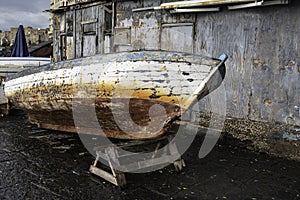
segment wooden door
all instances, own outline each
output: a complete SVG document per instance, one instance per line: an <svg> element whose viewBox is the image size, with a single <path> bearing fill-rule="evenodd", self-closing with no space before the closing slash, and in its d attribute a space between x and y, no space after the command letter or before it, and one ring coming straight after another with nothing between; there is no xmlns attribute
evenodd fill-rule
<svg viewBox="0 0 300 200"><path fill-rule="evenodd" d="M95 35L84 35L83 38L83 49L82 47L83 56L88 56L95 55L97 52L97 36Z"/></svg>

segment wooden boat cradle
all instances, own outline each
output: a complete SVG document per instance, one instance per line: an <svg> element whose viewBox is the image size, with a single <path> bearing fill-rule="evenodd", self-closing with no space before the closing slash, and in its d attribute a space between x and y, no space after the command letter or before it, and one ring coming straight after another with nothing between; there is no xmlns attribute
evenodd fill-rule
<svg viewBox="0 0 300 200"><path fill-rule="evenodd" d="M124 171L128 171L132 169L139 170L146 169L150 167L162 165L169 164L168 160L175 160L173 163L176 171L179 172L186 166L184 160L182 159L177 147L176 144L171 142L176 135L172 134L168 135L154 139L142 141L138 141L134 140L129 142L124 143L120 143L116 146L112 145L97 147L94 149L96 153L96 158L94 162L90 167L90 172L96 175L117 186L123 187L127 183ZM125 165L122 164L121 159L124 158L132 157L137 153L120 154L119 150L122 148L131 147L142 145L151 144L156 144L156 148L151 157L142 161L135 162ZM163 142L167 140L168 142L168 149L162 155L158 156L157 155L158 150ZM111 172L108 172L103 168L98 167L97 165L100 160L105 161L110 168Z"/></svg>
<svg viewBox="0 0 300 200"><path fill-rule="evenodd" d="M155 166L167 164L172 164L167 160L175 160L173 163L176 171L180 173L186 165L179 152L176 143L172 143L172 141L176 135L175 131L170 130L166 135L154 139L142 140L132 140L128 142L119 143L115 146L111 144L106 146L100 146L93 149L96 153L96 159L90 167L90 172L119 187L124 187L127 183L124 171L128 171L130 169L140 170ZM143 161L132 163L128 165L122 165L120 161L121 158L133 156L136 154L132 153L120 155L118 151L121 148L132 147L150 144L156 144L156 148L152 155L150 159L147 159ZM194 111L190 111L190 121L185 121L181 120L174 122L175 125L180 126L184 126L186 131L197 128L199 130L203 130L205 131L210 130L221 134L222 130L201 125L197 123L198 113ZM169 145L168 151L158 157L157 152L161 145L164 141L167 141ZM105 161L110 168L110 172L107 172L104 168L100 168L100 165L96 166L100 160ZM121 171L117 170L116 168L123 170Z"/></svg>

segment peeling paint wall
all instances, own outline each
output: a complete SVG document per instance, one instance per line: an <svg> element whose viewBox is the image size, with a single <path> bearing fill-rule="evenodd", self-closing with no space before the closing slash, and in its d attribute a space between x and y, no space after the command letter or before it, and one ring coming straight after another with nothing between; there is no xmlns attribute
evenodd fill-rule
<svg viewBox="0 0 300 200"><path fill-rule="evenodd" d="M228 115L240 118L247 118L259 121L276 121L300 125L300 120L299 111L295 106L300 106L300 74L298 70L300 65L300 37L300 2L293 1L289 5L257 8L234 11L225 11L217 13L203 14L197 14L195 46L196 44L196 53L215 56L225 52L230 56L227 62L227 74L225 80L225 86L227 93L227 109Z"/></svg>
<svg viewBox="0 0 300 200"><path fill-rule="evenodd" d="M195 15L191 14L172 15L167 11L156 11L132 12L132 9L143 7L151 7L158 6L162 3L159 1L154 1L147 0L139 2L129 1L116 4L116 12L115 43L115 51L137 50L144 49L178 51L192 53L194 52L194 29Z"/></svg>
<svg viewBox="0 0 300 200"><path fill-rule="evenodd" d="M114 47L116 51L136 50L143 49L160 49L160 40L158 39L160 35L160 20L161 16L160 12L150 12L136 13L132 13L132 9L139 7L148 6L146 7L158 6L160 2L154 1L139 1L139 3L134 3L131 1L120 3L116 3L116 24L115 29L116 31Z"/></svg>

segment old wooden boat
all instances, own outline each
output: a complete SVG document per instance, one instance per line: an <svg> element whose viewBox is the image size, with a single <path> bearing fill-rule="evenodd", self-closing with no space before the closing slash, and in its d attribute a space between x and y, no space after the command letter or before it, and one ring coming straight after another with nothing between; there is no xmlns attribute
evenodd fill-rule
<svg viewBox="0 0 300 200"><path fill-rule="evenodd" d="M127 52L98 55L49 64L36 68L32 68L18 73L8 78L5 83L5 94L11 103L27 112L31 123L37 124L40 128L52 129L61 131L86 133L87 134L104 135L108 137L126 139L140 139L157 137L165 133L176 119L179 119L183 112L190 108L193 104L218 87L221 83L225 75L225 61L228 56L224 55L217 59L182 53L159 51L138 51L136 52Z"/></svg>
<svg viewBox="0 0 300 200"><path fill-rule="evenodd" d="M51 58L43 57L0 57L0 76L3 77L9 76L11 74L16 73L18 72L34 66L39 66L50 63L51 62Z"/></svg>
<svg viewBox="0 0 300 200"><path fill-rule="evenodd" d="M8 103L8 99L5 97L4 93L4 89L2 83L6 78L6 77L10 75L21 71L31 67L34 66L38 66L46 64L51 62L51 58L37 57L0 57L0 113L3 114L7 114L9 109Z"/></svg>

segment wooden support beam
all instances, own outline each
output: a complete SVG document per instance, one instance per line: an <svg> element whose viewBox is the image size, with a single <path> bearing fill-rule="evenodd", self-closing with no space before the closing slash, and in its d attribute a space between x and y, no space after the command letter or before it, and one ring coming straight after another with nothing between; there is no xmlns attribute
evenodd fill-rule
<svg viewBox="0 0 300 200"><path fill-rule="evenodd" d="M98 21L98 19L92 19L94 20L83 21L82 20L81 25L90 24L99 22Z"/></svg>
<svg viewBox="0 0 300 200"><path fill-rule="evenodd" d="M149 11L159 10L162 8L158 7L146 7L144 8L140 8L132 9L132 12L136 12Z"/></svg>
<svg viewBox="0 0 300 200"><path fill-rule="evenodd" d="M187 13L202 12L216 12L220 11L220 8L218 7L214 8L203 8L187 9L183 9L177 8L173 10L170 10L170 13Z"/></svg>
<svg viewBox="0 0 300 200"><path fill-rule="evenodd" d="M118 173L115 175L112 174L92 165L90 167L90 172L96 175L113 184L117 186L122 187L126 185L126 179L124 174L122 173Z"/></svg>
<svg viewBox="0 0 300 200"><path fill-rule="evenodd" d="M269 6L273 5L288 4L289 2L289 0L280 0L266 1L260 0L262 1L256 1L252 3L242 4L230 6L228 6L228 9L231 10L241 9L254 7Z"/></svg>
<svg viewBox="0 0 300 200"><path fill-rule="evenodd" d="M256 0L192 0L188 1L181 1L164 3L159 6L153 7L149 7L132 9L133 12L151 11L160 10L170 10L171 13L180 13L201 12L215 12L220 10L220 8L213 8L207 6L223 5L227 4L244 3L238 5L228 6L229 11L230 10L239 9L253 7L263 6L267 6L283 4L288 4L290 0L271 0L267 1L263 0L258 1ZM203 8L192 8L194 7L205 7Z"/></svg>

